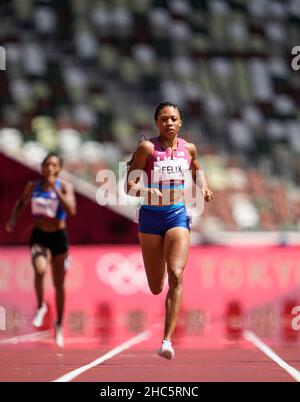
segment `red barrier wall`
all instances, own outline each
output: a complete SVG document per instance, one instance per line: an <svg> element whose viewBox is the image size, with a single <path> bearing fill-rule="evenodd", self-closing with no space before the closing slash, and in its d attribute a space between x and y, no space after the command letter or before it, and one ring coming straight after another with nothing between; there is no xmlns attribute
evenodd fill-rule
<svg viewBox="0 0 300 402"><path fill-rule="evenodd" d="M196 247L191 249L189 261L185 273L183 310L186 326L192 331L208 331L213 322L221 323L228 305L234 301L238 301L244 311L254 311L269 308L269 312L280 303L292 298L297 302L300 283L300 255L298 247L290 248L275 247L265 248L242 248ZM104 247L71 247L71 265L67 278L67 323L70 331L93 334L103 328L113 328L118 327L127 334L163 320L165 291L162 295L154 296L149 293L140 251L137 246L108 246ZM0 305L28 317L32 314L35 304L31 268L28 250L22 248L1 248L0 275ZM47 299L53 306L53 290L49 274L47 281Z"/></svg>

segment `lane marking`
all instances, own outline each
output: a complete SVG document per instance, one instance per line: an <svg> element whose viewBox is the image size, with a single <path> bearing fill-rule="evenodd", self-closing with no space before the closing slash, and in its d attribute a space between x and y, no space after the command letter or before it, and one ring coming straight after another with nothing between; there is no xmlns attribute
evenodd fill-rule
<svg viewBox="0 0 300 402"><path fill-rule="evenodd" d="M244 331L244 335L243 333L244 338L255 346L260 350L268 357L276 363L295 379L298 382L300 382L300 372L293 367L291 366L287 363L279 356L268 346L259 339L253 332L249 331Z"/></svg>
<svg viewBox="0 0 300 402"><path fill-rule="evenodd" d="M51 331L50 330L46 330L44 331L36 332L24 335L22 335L10 338L0 340L0 345L15 344L21 343L24 342L32 342L48 338L51 333Z"/></svg>
<svg viewBox="0 0 300 402"><path fill-rule="evenodd" d="M57 379L51 382L69 382L73 380L77 377L89 370L100 364L129 349L133 346L143 342L149 339L152 335L152 331L148 330L132 338L118 346L114 348L110 351L92 362L88 364L78 368L62 376Z"/></svg>

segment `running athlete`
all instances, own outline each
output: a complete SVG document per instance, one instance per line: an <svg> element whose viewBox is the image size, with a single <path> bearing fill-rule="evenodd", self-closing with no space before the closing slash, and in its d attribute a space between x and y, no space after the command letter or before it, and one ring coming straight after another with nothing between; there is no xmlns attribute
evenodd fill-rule
<svg viewBox="0 0 300 402"><path fill-rule="evenodd" d="M51 263L53 280L56 294L57 319L54 324L55 328L55 342L58 347L64 347L64 342L62 324L64 310L65 292L64 286L65 280L65 276L68 263L68 237L66 229L66 221L67 213L74 215L76 212L76 202L73 187L70 183L63 181L58 178L60 172L62 168L62 161L58 155L54 153L50 153L45 159L42 164L42 180L35 182L28 182L21 196L17 201L10 218L6 225L6 230L9 232L13 231L18 217L30 201L34 226L29 245L31 250L32 260L35 275L34 282L38 307L32 323L34 327L39 328L43 325L43 321L48 310L47 304L44 301L44 279L48 264Z"/></svg>
<svg viewBox="0 0 300 402"><path fill-rule="evenodd" d="M129 165L127 184L127 194L145 198L145 203L140 210L139 219L139 238L148 282L151 292L155 295L160 294L163 290L166 273L168 273L168 280L169 288L165 302L166 314L165 321L164 336L161 347L158 352L159 356L170 360L174 358L175 354L171 341L182 302L183 292L183 274L187 261L190 246L189 221L183 195L186 171L191 171L195 184L197 173L201 168L197 155L196 146L178 137L182 122L182 116L178 106L169 102L158 104L155 114L155 120L160 136L141 142ZM205 201L213 200L213 193L209 188L206 180L203 175L202 190ZM144 171L148 182L147 186L143 185L141 175L132 180L129 175L135 171Z"/></svg>

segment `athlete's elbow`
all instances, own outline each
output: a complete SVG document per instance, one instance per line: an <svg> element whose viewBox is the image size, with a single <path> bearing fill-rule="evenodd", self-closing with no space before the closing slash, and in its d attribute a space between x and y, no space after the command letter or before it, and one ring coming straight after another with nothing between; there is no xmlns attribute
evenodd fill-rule
<svg viewBox="0 0 300 402"><path fill-rule="evenodd" d="M76 215L77 211L76 206L71 206L73 207L69 207L68 210L69 215L74 216Z"/></svg>

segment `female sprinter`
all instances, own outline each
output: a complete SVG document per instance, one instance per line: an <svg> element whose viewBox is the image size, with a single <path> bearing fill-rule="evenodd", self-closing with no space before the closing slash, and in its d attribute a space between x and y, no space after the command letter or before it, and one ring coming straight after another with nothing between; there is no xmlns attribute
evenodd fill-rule
<svg viewBox="0 0 300 402"><path fill-rule="evenodd" d="M31 205L34 228L31 236L30 243L35 279L35 289L37 298L38 308L33 321L33 326L37 328L41 327L45 316L47 312L47 306L44 302L44 278L48 264L51 262L53 281L55 287L56 295L57 320L55 323L55 342L58 347L64 347L64 341L62 327L62 323L64 308L64 283L67 266L68 248L68 240L66 228L66 219L67 213L74 215L76 210L76 201L72 184L60 180L58 177L62 167L62 161L58 155L54 153L50 153L45 159L42 164L42 180L35 182L28 182L21 197L17 201L10 218L6 225L6 231L11 232L14 228L16 220L27 204L31 201Z"/></svg>
<svg viewBox="0 0 300 402"><path fill-rule="evenodd" d="M182 116L178 106L169 102L158 104L155 114L155 120L159 133L157 137L141 142L129 165L127 184L127 193L138 197L145 196L146 204L141 207L139 218L139 236L148 283L152 293L156 295L162 292L167 272L169 288L165 303L166 311L164 336L161 347L158 353L162 358L173 359L175 355L171 340L175 327L182 301L183 291L183 273L188 257L190 241L189 230L189 220L183 199L184 181L184 170L190 170L195 181L196 173L202 169L197 158L197 151L195 145L187 142L178 137L182 122ZM202 185L203 194L206 201L212 200L213 195L204 177ZM138 172L136 178L130 178L134 171L144 171L148 180L148 187L142 185ZM168 201L164 202L167 197Z"/></svg>

